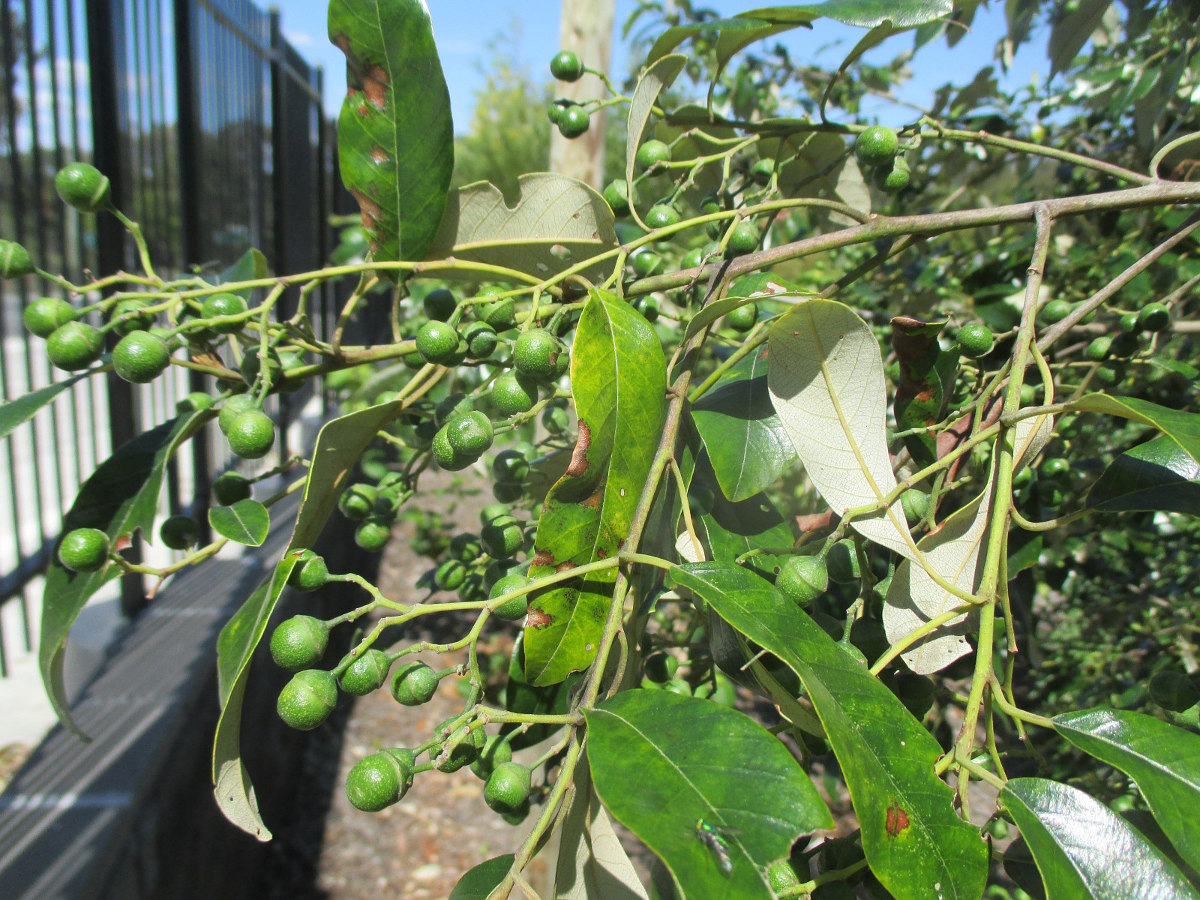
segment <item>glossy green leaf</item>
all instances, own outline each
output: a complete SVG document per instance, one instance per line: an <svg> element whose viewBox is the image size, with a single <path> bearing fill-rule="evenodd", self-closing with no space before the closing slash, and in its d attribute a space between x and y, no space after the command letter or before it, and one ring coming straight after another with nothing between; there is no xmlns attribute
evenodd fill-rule
<svg viewBox="0 0 1200 900"><path fill-rule="evenodd" d="M795 453L771 402L767 386L767 355L764 349L745 357L725 373L713 387L691 407L692 419L703 442L720 487L727 498L735 502L744 500L775 484L795 458Z"/></svg>
<svg viewBox="0 0 1200 900"><path fill-rule="evenodd" d="M768 582L740 566L716 562L685 565L672 570L675 581L700 596L718 615L747 638L778 657L798 675L818 715L843 772L862 830L863 847L873 873L898 899L927 897L931 885L940 885L941 897L975 900L982 894L988 870L988 851L977 830L954 814L952 790L933 773L942 748L891 692L833 640L800 608L782 598Z"/></svg>
<svg viewBox="0 0 1200 900"><path fill-rule="evenodd" d="M1086 506L1094 510L1115 512L1140 510L1174 512L1200 517L1200 462L1187 453L1175 439L1168 435L1159 436L1117 456L1093 486L1086 497Z"/></svg>
<svg viewBox="0 0 1200 900"><path fill-rule="evenodd" d="M0 406L0 439L5 438L21 425L33 418L37 412L79 381L89 376L89 372L84 372L26 394Z"/></svg>
<svg viewBox="0 0 1200 900"><path fill-rule="evenodd" d="M604 292L593 291L580 317L571 357L571 383L580 430L570 465L548 494L538 525L530 576L535 578L600 559L613 557L620 551L646 483L659 442L665 409L666 361L654 329L631 306ZM526 671L533 685L553 684L592 662L610 603L615 569L589 575L584 582L566 582L532 597L525 633Z"/></svg>
<svg viewBox="0 0 1200 900"><path fill-rule="evenodd" d="M1183 859L1194 868L1200 869L1200 736L1153 717L1128 710L1095 709L1062 714L1054 718L1054 726L1061 735L1090 755L1124 772L1134 780L1162 829Z"/></svg>
<svg viewBox="0 0 1200 900"><path fill-rule="evenodd" d="M347 56L347 92L338 121L338 156L342 181L359 203L373 259L380 261L424 259L444 214L453 165L453 130L449 95L434 40L429 10L424 0L331 0L328 9L328 38Z"/></svg>
<svg viewBox="0 0 1200 900"><path fill-rule="evenodd" d="M581 758L574 771L568 810L562 826L555 877L554 897L558 900L593 900L598 897L607 900L648 900L647 893L639 880L635 869L624 849L600 800L592 786L589 765Z"/></svg>
<svg viewBox="0 0 1200 900"><path fill-rule="evenodd" d="M450 193L443 220L432 245L431 255L472 261L514 270L542 280L618 246L612 210L599 193L585 183L561 174L536 173L519 176L518 182L520 194L514 206L508 206L500 190L486 181L468 185ZM435 265L426 270L450 278L456 270L440 269ZM583 273L596 273L595 267L582 269Z"/></svg>
<svg viewBox="0 0 1200 900"><path fill-rule="evenodd" d="M797 836L832 827L832 818L808 776L782 743L749 717L711 702L663 691L635 690L619 693L587 714L587 752L596 791L610 812L660 856L688 898L715 900L773 896L766 882L765 867L771 862L786 855ZM724 873L713 850L695 833L700 820L720 829L732 867Z"/></svg>
<svg viewBox="0 0 1200 900"><path fill-rule="evenodd" d="M1067 898L1092 898L1096 900L1131 900L1135 898L1195 898L1199 896L1176 867L1134 828L1098 801L1076 788L1039 778L1010 779L999 795L1027 842L1043 878L1048 900Z"/></svg>
<svg viewBox="0 0 1200 900"><path fill-rule="evenodd" d="M81 488L63 522L62 534L81 527L98 528L107 534L112 545L137 531L151 534L166 467L175 450L214 414L208 409L173 418L117 448L93 473ZM93 573L75 573L64 568L57 559L57 545L48 565L44 587L38 656L41 675L52 706L63 725L82 738L67 709L63 676L63 655L70 629L89 598L104 584L120 575L120 568L110 565Z"/></svg>
<svg viewBox="0 0 1200 900"><path fill-rule="evenodd" d="M261 817L253 784L240 754L241 714L253 653L265 632L270 617L298 560L299 553L285 555L270 578L262 583L225 625L218 638L218 683L221 711L214 738L212 765L214 796L223 815L232 823L261 841L271 840L271 834Z"/></svg>
<svg viewBox="0 0 1200 900"><path fill-rule="evenodd" d="M508 672L508 680L504 689L504 708L513 713L539 715L563 715L569 711L570 690L582 675L574 675L557 684L540 687L529 684L524 667L524 633L519 633L514 641ZM519 723L510 723L501 727L501 733L511 735L509 742L514 751L540 743L559 730L558 726L543 724L524 727Z"/></svg>
<svg viewBox="0 0 1200 900"><path fill-rule="evenodd" d="M692 477L690 484L710 489L714 495L711 510L704 512L693 508L693 516L698 535L712 553L704 555L717 560L732 561L752 550L790 552L794 539L792 530L765 494L758 494L737 503L726 499L705 458Z"/></svg>
<svg viewBox="0 0 1200 900"><path fill-rule="evenodd" d="M1093 393L1069 402L1066 406L1068 410L1110 414L1156 428L1176 442L1183 451L1195 460L1200 461L1200 414L1171 409L1151 402L1131 397L1120 397L1097 393Z"/></svg>
<svg viewBox="0 0 1200 900"><path fill-rule="evenodd" d="M800 302L772 324L769 341L770 364L768 382L773 404L812 483L835 513L880 502L897 486L886 438L886 392L880 348L869 326L848 305L814 297ZM888 508L854 518L851 526L864 536L909 558L915 557L915 545L898 498Z"/></svg>
<svg viewBox="0 0 1200 900"><path fill-rule="evenodd" d="M261 251L251 248L244 253L235 263L220 273L217 280L218 284L234 283L262 279L270 276L270 268L266 258ZM252 293L252 289L240 289L232 292L248 300Z"/></svg>
<svg viewBox="0 0 1200 900"><path fill-rule="evenodd" d="M262 545L268 535L270 524L270 513L263 504L247 497L229 506L218 506L210 508L208 516L209 522L215 532L228 539L240 544L257 547Z"/></svg>
<svg viewBox="0 0 1200 900"><path fill-rule="evenodd" d="M640 77L631 100L627 121L626 150L626 182L630 197L634 197L633 184L637 149L641 143L654 106L661 92L670 86L686 65L687 57L679 53L657 59Z"/></svg>
<svg viewBox="0 0 1200 900"><path fill-rule="evenodd" d="M506 877L515 859L515 854L509 853L485 861L473 867L461 877L449 895L449 900L486 900Z"/></svg>

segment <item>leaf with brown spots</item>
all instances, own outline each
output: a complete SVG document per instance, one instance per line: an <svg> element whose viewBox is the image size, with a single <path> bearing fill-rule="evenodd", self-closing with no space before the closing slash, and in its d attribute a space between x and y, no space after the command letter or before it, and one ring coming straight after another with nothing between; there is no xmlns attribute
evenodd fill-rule
<svg viewBox="0 0 1200 900"><path fill-rule="evenodd" d="M453 165L453 132L449 95L434 42L428 7L420 0L330 0L328 15L329 39L346 55L348 89L338 123L338 155L342 181L359 204L373 259L379 261L424 259L444 214Z"/></svg>

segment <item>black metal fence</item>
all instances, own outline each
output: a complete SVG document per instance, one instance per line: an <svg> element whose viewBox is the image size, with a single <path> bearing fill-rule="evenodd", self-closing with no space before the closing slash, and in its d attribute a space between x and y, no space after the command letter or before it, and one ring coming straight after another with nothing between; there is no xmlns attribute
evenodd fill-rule
<svg viewBox="0 0 1200 900"><path fill-rule="evenodd" d="M266 13L245 0L0 0L0 236L24 243L38 266L82 283L88 274L137 269L135 250L113 217L83 215L62 205L53 191L53 173L72 159L92 162L111 178L115 204L143 226L159 273L221 269L251 247L261 248L277 272L318 267L327 256L332 195L332 133L321 112L321 71L309 65L282 36L278 12ZM10 655L33 651L40 578L65 510L83 479L116 445L172 415L178 397L207 386L193 374L173 368L167 377L137 389L111 376L106 384L90 378L41 411L31 423L0 442L0 677L8 672ZM55 380L39 341L23 332L20 310L47 286L33 278L0 283L0 386L5 402ZM165 501L173 510L204 509L211 475L230 463L225 445L196 438L192 454L173 463ZM143 589L134 580L122 578L122 607L128 615L140 606ZM306 396L290 395L278 411L282 436Z"/></svg>

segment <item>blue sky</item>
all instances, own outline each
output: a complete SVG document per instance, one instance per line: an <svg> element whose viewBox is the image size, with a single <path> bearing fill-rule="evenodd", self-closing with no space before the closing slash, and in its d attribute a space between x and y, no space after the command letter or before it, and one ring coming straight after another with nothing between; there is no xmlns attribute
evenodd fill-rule
<svg viewBox="0 0 1200 900"><path fill-rule="evenodd" d="M560 1L552 0L429 0L439 52L450 90L456 129L461 131L469 121L475 92L484 83L488 43L499 33L517 37L513 55L540 78L558 45ZM1002 4L994 3L979 10L971 32L951 51L941 41L924 49L914 62L913 80L900 91L902 98L921 104L937 86L951 79L961 84L969 82L979 68L991 61L995 41L1004 31ZM288 0L283 13L284 32L307 58L325 67L326 108L336 113L345 89L344 57L326 41L326 0ZM782 36L794 53L835 67L864 32L826 20L818 20L813 31L799 29ZM1047 61L1035 50L1027 47L1016 59L1003 84L1011 89L1049 71ZM705 5L727 16L762 4L761 0L706 0ZM911 45L912 36L905 33L873 53L881 60ZM867 112L897 123L910 120L912 112L887 111L882 100ZM628 51L619 45L614 48L614 73L624 73L629 66ZM618 26L636 5L634 0L617 0Z"/></svg>

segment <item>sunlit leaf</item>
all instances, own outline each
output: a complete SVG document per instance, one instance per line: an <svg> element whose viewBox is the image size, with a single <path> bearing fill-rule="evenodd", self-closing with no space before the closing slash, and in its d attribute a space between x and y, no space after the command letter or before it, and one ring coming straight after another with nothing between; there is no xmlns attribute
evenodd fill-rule
<svg viewBox="0 0 1200 900"><path fill-rule="evenodd" d="M1187 453L1173 437L1164 434L1129 450L1115 458L1088 493L1085 505L1092 509L1112 512L1145 510L1183 513L1200 517L1200 462Z"/></svg>
<svg viewBox="0 0 1200 900"><path fill-rule="evenodd" d="M268 535L270 524L270 517L267 509L262 503L246 497L230 506L217 506L209 509L209 522L215 532L228 539L241 544L256 547L262 545Z"/></svg>

